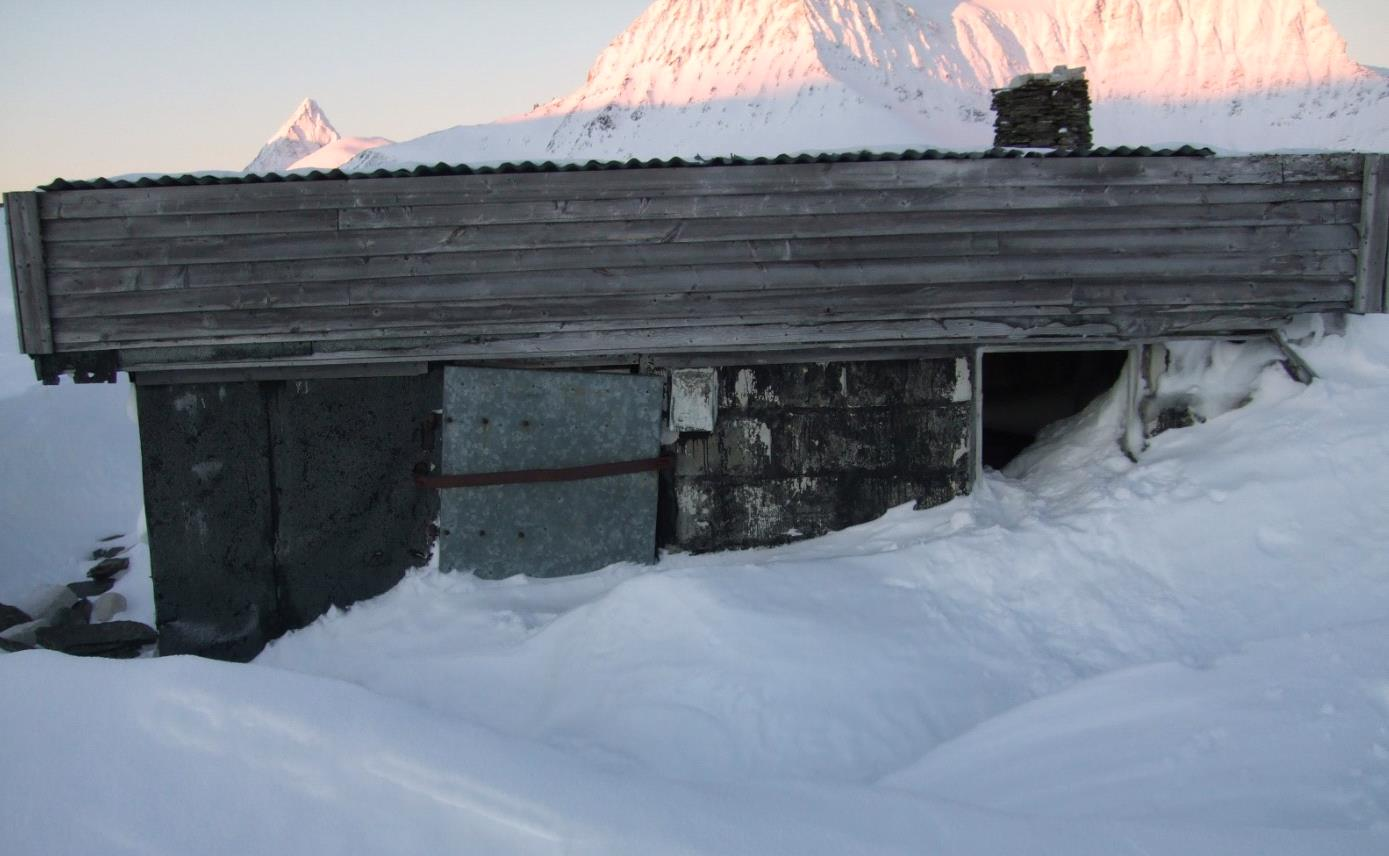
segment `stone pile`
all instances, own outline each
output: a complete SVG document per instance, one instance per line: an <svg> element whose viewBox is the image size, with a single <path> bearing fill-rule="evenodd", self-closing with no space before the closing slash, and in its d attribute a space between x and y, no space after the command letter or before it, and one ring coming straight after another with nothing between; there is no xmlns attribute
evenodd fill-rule
<svg viewBox="0 0 1389 856"><path fill-rule="evenodd" d="M1007 88L993 90L993 108L996 112L995 129L995 147L1049 148L1064 151L1084 151L1092 147L1092 134L1090 120L1091 102L1083 68L1057 66L1052 73L1022 75L1014 79Z"/></svg>
<svg viewBox="0 0 1389 856"><path fill-rule="evenodd" d="M111 591L116 581L130 568L130 559L121 555L128 548L116 545L94 549L90 560L97 562L87 572L87 579L52 587L38 597L32 615L17 607L0 603L0 651L14 652L40 647L79 656L134 658L158 639L155 629L139 622L112 619L126 609L128 603L121 594ZM108 543L121 536L113 536L102 541Z"/></svg>

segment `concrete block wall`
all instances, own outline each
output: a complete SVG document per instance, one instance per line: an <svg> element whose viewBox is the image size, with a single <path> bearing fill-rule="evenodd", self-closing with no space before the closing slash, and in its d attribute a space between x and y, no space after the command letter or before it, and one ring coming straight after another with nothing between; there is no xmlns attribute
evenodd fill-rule
<svg viewBox="0 0 1389 856"><path fill-rule="evenodd" d="M895 505L913 501L923 507L943 502L967 490L970 470L971 391L970 360L963 355L957 358L729 367L719 369L719 412L713 432L682 435L673 445L677 468L668 483L671 524L664 535L668 546L699 551L770 545L813 536L874 519Z"/></svg>
<svg viewBox="0 0 1389 856"><path fill-rule="evenodd" d="M425 435L428 416L440 406L441 377L439 372L407 377L137 386L146 509L161 654L196 654L230 660L250 660L271 638L309 623L333 606L343 607L391 589L407 569L427 562L438 505L437 493L414 486L414 466L434 459Z"/></svg>

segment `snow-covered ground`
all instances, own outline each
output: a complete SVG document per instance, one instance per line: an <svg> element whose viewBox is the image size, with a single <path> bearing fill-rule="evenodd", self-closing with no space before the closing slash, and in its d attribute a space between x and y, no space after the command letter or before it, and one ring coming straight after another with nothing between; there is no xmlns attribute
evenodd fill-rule
<svg viewBox="0 0 1389 856"><path fill-rule="evenodd" d="M15 326L7 242L0 238L0 601L31 610L43 597L43 585L81 580L92 562L85 562L100 538L122 534L121 545L136 544L140 527L142 499L137 428L129 383L77 387L68 382L49 388L36 382L33 362L20 352ZM135 572L118 581L117 590L127 598L131 611L122 617L149 621L153 614L146 549L139 545L131 555ZM4 212L0 207L0 237L6 232Z"/></svg>
<svg viewBox="0 0 1389 856"><path fill-rule="evenodd" d="M1208 407L1206 423L1157 436L1135 464L1118 452L1115 402L1101 400L1004 474L988 474L973 495L921 513L900 507L872 524L778 549L663 559L656 567L620 566L574 578L493 582L430 570L412 574L396 589L278 641L250 666L181 658L99 662L40 652L0 655L0 853L770 853L1365 854L1389 852L1389 432L1389 316L1352 319L1347 334L1310 341L1302 352L1321 378L1304 388L1253 348L1189 348L1164 392L1191 392ZM40 582L75 579L95 537L133 530L140 510L135 436L126 387L29 387L29 362L7 350L0 360L1 600L15 602ZM143 551L124 589L149 588Z"/></svg>

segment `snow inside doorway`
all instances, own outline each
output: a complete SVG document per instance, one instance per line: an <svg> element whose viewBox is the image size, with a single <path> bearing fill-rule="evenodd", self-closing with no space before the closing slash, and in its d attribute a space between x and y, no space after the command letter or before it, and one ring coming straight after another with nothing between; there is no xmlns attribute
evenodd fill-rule
<svg viewBox="0 0 1389 856"><path fill-rule="evenodd" d="M1129 353L1125 349L1092 350L986 351L980 355L980 462L985 467L1001 470L1036 441L1043 428L1081 412L1088 404L1113 387L1120 378Z"/></svg>

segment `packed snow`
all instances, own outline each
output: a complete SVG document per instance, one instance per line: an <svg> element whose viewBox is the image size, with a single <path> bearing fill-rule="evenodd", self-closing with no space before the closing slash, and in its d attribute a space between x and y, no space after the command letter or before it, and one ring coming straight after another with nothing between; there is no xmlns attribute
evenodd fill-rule
<svg viewBox="0 0 1389 856"><path fill-rule="evenodd" d="M410 574L395 590L280 639L250 666L183 658L99 662L39 651L1 655L0 852L301 853L1052 853L1367 854L1389 849L1389 480L1389 317L1352 318L1345 336L1312 334L1298 347L1320 377L1307 387L1291 379L1267 344L1180 347L1162 393L1188 401L1204 423L1158 435L1134 463L1119 451L1120 409L1113 393L1054 431L1004 473L987 473L972 495L924 512L901 507L870 524L784 548L664 559L570 578L492 582L432 569ZM41 583L73 579L90 544L109 530L138 535L139 473L126 387L23 386L29 361L10 352L0 361L4 507L0 601L21 600ZM147 557L121 583L149 610Z"/></svg>
<svg viewBox="0 0 1389 856"><path fill-rule="evenodd" d="M778 155L810 151L988 148L993 138L990 89L1006 85L1017 75L1065 65L1086 67L1094 102L1093 124L1096 146L1204 144L1223 151L1333 149L1381 151L1389 144L1389 75L1351 60L1344 41L1314 0L910 0L657 0L597 56L585 82L571 93L518 115L479 125L460 126L362 153L343 167L351 171L439 162L478 164L517 161Z"/></svg>

